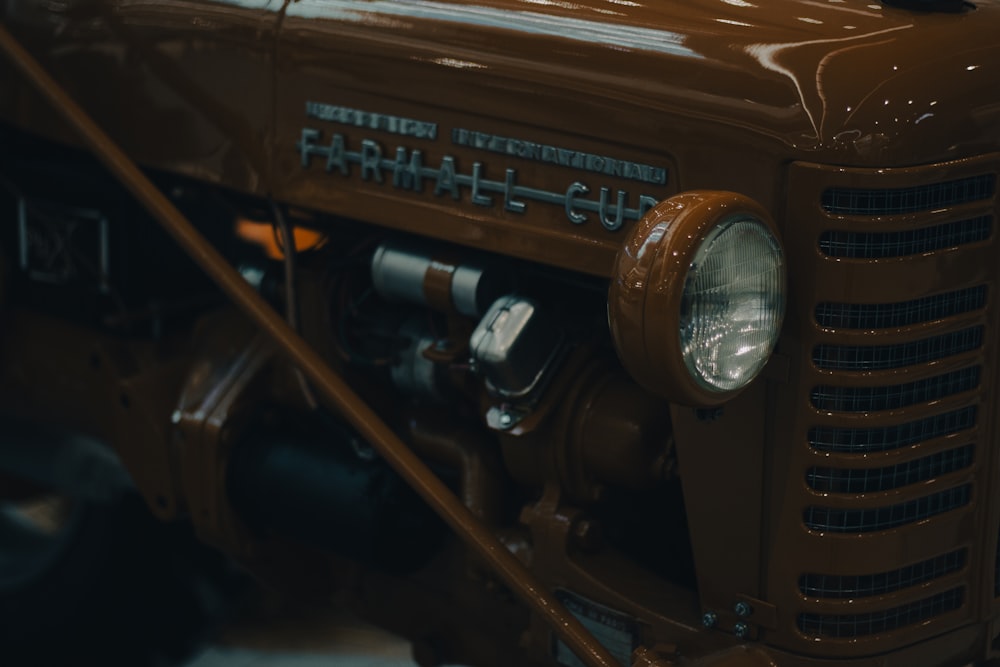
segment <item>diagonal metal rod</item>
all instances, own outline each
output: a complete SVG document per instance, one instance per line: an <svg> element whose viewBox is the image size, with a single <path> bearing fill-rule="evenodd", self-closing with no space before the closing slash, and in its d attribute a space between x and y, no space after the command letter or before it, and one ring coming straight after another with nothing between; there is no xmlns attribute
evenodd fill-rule
<svg viewBox="0 0 1000 667"><path fill-rule="evenodd" d="M70 96L18 42L4 27L0 24L0 48L24 75L82 136L92 151L229 297L263 330L271 337L278 347L314 384L317 389L339 409L342 415L449 525L468 546L491 566L505 583L531 608L545 618L559 638L589 667L619 667L618 663L594 637L458 499L326 363L245 281L113 141L75 102Z"/></svg>

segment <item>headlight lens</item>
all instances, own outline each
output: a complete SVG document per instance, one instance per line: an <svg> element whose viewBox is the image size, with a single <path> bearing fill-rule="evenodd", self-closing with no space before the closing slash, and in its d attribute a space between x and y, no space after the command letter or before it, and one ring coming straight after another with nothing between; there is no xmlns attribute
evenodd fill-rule
<svg viewBox="0 0 1000 667"><path fill-rule="evenodd" d="M680 316L680 344L686 368L700 385L710 391L728 392L741 388L756 376L770 357L782 321L784 268L780 244L765 224L750 216L735 216L714 227L697 250L685 283Z"/></svg>
<svg viewBox="0 0 1000 667"><path fill-rule="evenodd" d="M696 191L677 195L656 205L631 229L617 257L608 302L609 321L617 352L627 370L639 383L674 402L694 406L711 406L725 402L749 384L764 367L776 345L783 318L785 297L785 265L777 229L767 212L756 202L732 192Z"/></svg>

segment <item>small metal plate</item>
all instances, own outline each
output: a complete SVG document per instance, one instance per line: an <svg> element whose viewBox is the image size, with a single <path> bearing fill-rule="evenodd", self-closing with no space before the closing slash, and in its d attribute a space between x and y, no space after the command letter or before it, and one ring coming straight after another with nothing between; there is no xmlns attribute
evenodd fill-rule
<svg viewBox="0 0 1000 667"><path fill-rule="evenodd" d="M622 666L626 667L630 665L632 652L639 646L639 630L637 620L623 613L592 601L566 590L555 590L554 595L599 641ZM557 662L565 667L585 667L582 661L562 642L553 638L553 654Z"/></svg>

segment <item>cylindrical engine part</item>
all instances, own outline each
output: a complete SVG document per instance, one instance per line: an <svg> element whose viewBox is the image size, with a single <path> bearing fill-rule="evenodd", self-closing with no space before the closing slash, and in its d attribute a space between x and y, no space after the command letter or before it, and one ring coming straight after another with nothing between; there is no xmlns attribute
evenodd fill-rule
<svg viewBox="0 0 1000 667"><path fill-rule="evenodd" d="M384 243L377 248L372 259L371 274L376 291L385 299L429 306L439 310L456 312L469 317L478 317L505 291L506 281L496 272L474 262L454 262L417 246L409 247L394 243Z"/></svg>
<svg viewBox="0 0 1000 667"><path fill-rule="evenodd" d="M553 478L558 479L569 497L578 502L592 502L600 497L603 487L617 487L635 490L650 488L670 474L670 463L672 430L667 403L639 386L620 369L611 369L597 362L581 373L565 394L560 408L546 428L521 436L501 434L505 463L512 476L520 483L538 487Z"/></svg>
<svg viewBox="0 0 1000 667"><path fill-rule="evenodd" d="M400 336L409 341L409 345L398 353L393 364L390 368L390 374L394 385L401 391L411 396L418 396L440 402L445 400L444 382L440 376L445 373L439 365L426 356L425 352L436 344L436 339L428 330L423 318L414 318L404 323L399 332Z"/></svg>
<svg viewBox="0 0 1000 667"><path fill-rule="evenodd" d="M235 446L227 470L227 492L235 510L251 529L260 534L287 538L332 551L357 560L372 563L394 572L412 571L423 565L438 546L444 533L444 525L419 497L380 459L370 460L358 455L351 441L355 435L338 425L315 433L296 433L289 428L251 430L248 438Z"/></svg>
<svg viewBox="0 0 1000 667"><path fill-rule="evenodd" d="M669 472L672 432L668 403L645 390L624 373L611 372L602 377L593 379L578 396L571 423L567 445L573 459L579 457L580 461L575 467L580 478L589 478L605 484L633 489L644 489L663 479Z"/></svg>

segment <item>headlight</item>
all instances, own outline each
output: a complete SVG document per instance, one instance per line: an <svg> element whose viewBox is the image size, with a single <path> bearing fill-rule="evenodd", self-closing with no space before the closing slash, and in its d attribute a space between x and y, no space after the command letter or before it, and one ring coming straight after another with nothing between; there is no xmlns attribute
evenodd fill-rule
<svg viewBox="0 0 1000 667"><path fill-rule="evenodd" d="M785 298L785 267L776 229L768 214L752 200L734 193L702 191L678 195L657 205L634 227L618 255L609 297L609 319L619 356L635 380L672 401L690 405L715 405L729 399L753 380L770 358L782 323Z"/></svg>

